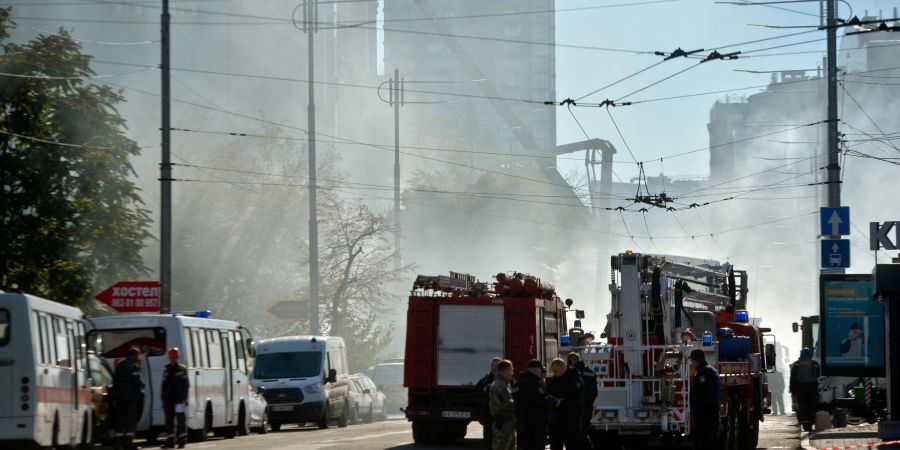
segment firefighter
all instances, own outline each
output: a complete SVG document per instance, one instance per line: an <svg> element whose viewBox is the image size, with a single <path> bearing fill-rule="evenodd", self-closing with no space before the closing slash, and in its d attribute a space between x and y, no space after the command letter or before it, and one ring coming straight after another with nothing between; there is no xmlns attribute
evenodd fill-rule
<svg viewBox="0 0 900 450"><path fill-rule="evenodd" d="M489 400L490 413L493 419L492 444L492 450L514 450L516 446L516 410L512 391L513 371L512 361L502 360L498 363L498 367L494 382L490 385Z"/></svg>
<svg viewBox="0 0 900 450"><path fill-rule="evenodd" d="M597 375L589 368L580 359L575 363L575 367L579 372L582 378L584 398L582 406L582 432L583 438L582 447L586 450L595 448L590 438L590 423L593 413L593 406L598 394L598 390Z"/></svg>
<svg viewBox="0 0 900 450"><path fill-rule="evenodd" d="M126 358L121 360L116 366L113 384L114 399L116 415L116 423L115 446L116 450L131 450L136 448L133 443L137 423L140 418L143 407L144 391L144 384L141 378L141 353L138 347L130 347Z"/></svg>
<svg viewBox="0 0 900 450"><path fill-rule="evenodd" d="M690 410L693 421L693 444L695 450L716 448L719 425L720 391L720 381L718 372L707 364L704 352L698 348L690 352L690 362L695 374L691 380L691 385L689 394L690 400Z"/></svg>
<svg viewBox="0 0 900 450"><path fill-rule="evenodd" d="M167 439L162 448L174 448L177 442L178 448L184 448L187 440L187 432L185 422L186 418L185 413L188 403L188 395L189 383L187 367L179 362L180 351L176 346L168 350L167 355L170 362L165 366L162 378L161 399L165 416L165 422L167 434Z"/></svg>
<svg viewBox="0 0 900 450"><path fill-rule="evenodd" d="M517 440L519 448L525 450L544 450L547 440L547 420L548 412L557 405L557 402L548 395L542 381L543 364L540 360L534 359L529 361L526 369L519 375L518 384L518 390L514 395L517 420Z"/></svg>
<svg viewBox="0 0 900 450"><path fill-rule="evenodd" d="M579 448L579 442L582 438L581 420L583 399L584 398L581 375L573 368L567 368L566 362L558 358L550 364L550 370L553 376L547 384L547 393L557 401L557 406L549 414L549 434L551 450L560 450L564 447L568 450L575 450Z"/></svg>
<svg viewBox="0 0 900 450"><path fill-rule="evenodd" d="M484 412L481 424L483 428L483 435L484 443L489 450L492 446L492 419L489 407L489 391L495 379L499 364L503 359L499 357L495 357L491 360L489 373L480 379L476 384L474 392L477 397L484 400Z"/></svg>
<svg viewBox="0 0 900 450"><path fill-rule="evenodd" d="M820 367L818 363L812 359L812 351L808 348L802 348L798 361L791 365L790 382L789 387L793 402L797 406L797 417L799 422L805 431L811 431L814 420L815 410L815 405L818 399L818 379L820 375Z"/></svg>

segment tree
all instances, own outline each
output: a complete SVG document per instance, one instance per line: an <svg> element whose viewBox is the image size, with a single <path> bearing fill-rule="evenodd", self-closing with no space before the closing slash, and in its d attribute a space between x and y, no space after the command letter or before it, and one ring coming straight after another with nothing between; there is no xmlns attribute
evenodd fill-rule
<svg viewBox="0 0 900 450"><path fill-rule="evenodd" d="M95 74L90 67L90 57L81 53L80 46L63 30L53 35L43 35L23 44L8 43L10 29L15 25L10 19L10 9L0 9L0 73L16 75L4 77L0 86L0 227L5 235L0 250L0 288L28 292L78 306L93 292L118 280L140 276L147 273L139 254L149 235L150 216L131 177L135 175L130 160L140 152L138 145L125 136L125 122L114 107L123 100L122 94L106 86L86 82Z"/></svg>

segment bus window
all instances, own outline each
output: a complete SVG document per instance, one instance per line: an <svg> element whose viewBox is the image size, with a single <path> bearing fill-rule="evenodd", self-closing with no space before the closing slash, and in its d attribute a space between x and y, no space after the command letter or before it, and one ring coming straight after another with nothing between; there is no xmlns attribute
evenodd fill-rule
<svg viewBox="0 0 900 450"><path fill-rule="evenodd" d="M207 330L207 346L209 353L209 368L223 368L223 351L220 339L219 332L214 330Z"/></svg>
<svg viewBox="0 0 900 450"><path fill-rule="evenodd" d="M235 344L236 355L237 361L237 369L245 373L247 372L246 361L246 355L242 338L239 332L234 331L232 334Z"/></svg>
<svg viewBox="0 0 900 450"><path fill-rule="evenodd" d="M222 336L223 344L227 348L228 362L227 360L228 366L232 370L237 368L237 357L235 353L235 344L232 332L226 331L222 331Z"/></svg>
<svg viewBox="0 0 900 450"><path fill-rule="evenodd" d="M4 309L0 309L0 346L5 346L9 343L10 339L10 315L8 310Z"/></svg>
<svg viewBox="0 0 900 450"><path fill-rule="evenodd" d="M46 353L46 347L41 320L39 313L35 311L33 314L34 316L35 329L38 337L36 341L39 345L37 352L38 354L36 358L39 364L46 364L47 360Z"/></svg>
<svg viewBox="0 0 900 450"><path fill-rule="evenodd" d="M50 323L48 317L45 315L40 315L40 322L39 326L40 330L42 345L42 353L45 355L44 364L52 364L55 359L55 356L51 339L52 331L50 327Z"/></svg>
<svg viewBox="0 0 900 450"><path fill-rule="evenodd" d="M202 345L200 338L201 335L198 329L191 329L192 341L192 346L194 353L194 359L195 367L200 368L205 367L205 346Z"/></svg>
<svg viewBox="0 0 900 450"><path fill-rule="evenodd" d="M165 330L159 326L154 328L140 328L113 330L96 330L91 332L92 339L98 342L98 351L105 358L127 358L128 350L133 346L139 347L143 353L149 356L160 356L166 354L166 339Z"/></svg>
<svg viewBox="0 0 900 450"><path fill-rule="evenodd" d="M183 331L183 343L184 347L181 352L184 357L184 361L187 367L195 367L194 364L193 347L191 341L191 329L186 327L185 327Z"/></svg>
<svg viewBox="0 0 900 450"><path fill-rule="evenodd" d="M74 325L71 321L66 321L65 325L66 327L66 333L69 347L68 348L69 354L73 361L70 366L76 370L84 370L84 368L80 361L79 352Z"/></svg>
<svg viewBox="0 0 900 450"><path fill-rule="evenodd" d="M53 318L53 327L55 338L56 356L56 365L62 367L71 367L71 363L69 351L69 341L66 332L63 319L59 318Z"/></svg>
<svg viewBox="0 0 900 450"><path fill-rule="evenodd" d="M87 348L85 328L83 322L76 322L76 334L77 336L76 347L78 350L78 356L79 360L83 360L87 355Z"/></svg>
<svg viewBox="0 0 900 450"><path fill-rule="evenodd" d="M197 340L201 357L200 367L206 368L210 368L209 360L209 349L207 343L206 333L202 330L196 330L194 331L198 338Z"/></svg>

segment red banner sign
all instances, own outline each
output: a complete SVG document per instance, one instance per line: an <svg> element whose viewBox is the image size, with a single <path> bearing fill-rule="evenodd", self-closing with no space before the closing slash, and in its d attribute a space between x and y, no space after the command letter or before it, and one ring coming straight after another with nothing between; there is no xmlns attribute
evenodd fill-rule
<svg viewBox="0 0 900 450"><path fill-rule="evenodd" d="M119 282L96 296L97 300L109 306L119 312L126 313L151 312L158 312L160 308L159 295L160 286L158 281L128 281L126 282Z"/></svg>

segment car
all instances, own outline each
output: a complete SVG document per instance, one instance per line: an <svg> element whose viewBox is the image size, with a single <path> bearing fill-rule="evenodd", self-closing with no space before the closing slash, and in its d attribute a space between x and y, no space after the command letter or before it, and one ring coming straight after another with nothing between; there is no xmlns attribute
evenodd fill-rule
<svg viewBox="0 0 900 450"><path fill-rule="evenodd" d="M349 411L349 424L355 424L362 420L366 422L371 422L372 412L372 398L369 390L363 387L356 375L352 375L350 379L348 395Z"/></svg>
<svg viewBox="0 0 900 450"><path fill-rule="evenodd" d="M266 434L271 428L268 418L267 405L264 395L265 388L261 387L256 390L252 390L248 400L249 410L249 418L248 423L251 431L261 434Z"/></svg>
<svg viewBox="0 0 900 450"><path fill-rule="evenodd" d="M403 385L404 362L383 362L375 366L373 378L379 392L383 393L386 397L385 407L386 413L386 417L402 414L402 410L407 406L407 392Z"/></svg>
<svg viewBox="0 0 900 450"><path fill-rule="evenodd" d="M113 382L113 371L107 362L103 358L99 358L92 350L88 354L87 361L91 386L92 426L93 424L92 438L95 443L101 443L108 442L112 436L110 422L110 401L109 397Z"/></svg>
<svg viewBox="0 0 900 450"><path fill-rule="evenodd" d="M371 398L371 412L370 416L366 418L366 422L381 421L386 419L386 397L384 393L380 391L370 377L364 374L357 374L356 379L358 383L362 388L364 392L368 391L368 394Z"/></svg>

